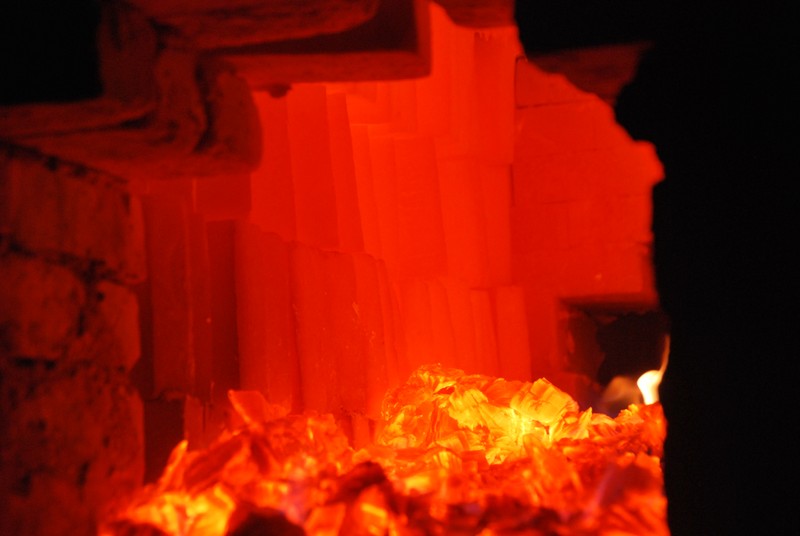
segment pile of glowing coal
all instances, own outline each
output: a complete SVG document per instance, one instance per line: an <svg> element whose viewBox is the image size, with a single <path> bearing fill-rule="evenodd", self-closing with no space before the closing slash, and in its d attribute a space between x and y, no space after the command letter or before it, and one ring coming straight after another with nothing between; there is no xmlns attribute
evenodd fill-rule
<svg viewBox="0 0 800 536"><path fill-rule="evenodd" d="M615 533L667 535L666 508L660 464L665 426L660 404L631 405L615 418L580 409L574 400L544 379L529 383L474 375L436 365L420 367L403 385L387 394L375 444L354 451L330 414L284 415L253 392L231 392L231 399L244 424L223 434L207 450L188 452L184 442L177 446L160 481L144 488L115 512L101 528L101 536L168 535L207 536L246 534L245 527L260 526L281 534L510 534L522 531L552 534L598 534Z"/></svg>

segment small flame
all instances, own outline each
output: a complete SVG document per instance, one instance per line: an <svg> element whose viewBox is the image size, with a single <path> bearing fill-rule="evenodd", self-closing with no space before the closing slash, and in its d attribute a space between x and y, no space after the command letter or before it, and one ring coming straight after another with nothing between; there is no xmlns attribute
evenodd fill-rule
<svg viewBox="0 0 800 536"><path fill-rule="evenodd" d="M651 370L647 371L640 376L637 381L637 385L642 394L644 403L649 405L659 401L658 389L667 365L670 347L670 340L669 335L665 335L665 341L661 366L658 370Z"/></svg>

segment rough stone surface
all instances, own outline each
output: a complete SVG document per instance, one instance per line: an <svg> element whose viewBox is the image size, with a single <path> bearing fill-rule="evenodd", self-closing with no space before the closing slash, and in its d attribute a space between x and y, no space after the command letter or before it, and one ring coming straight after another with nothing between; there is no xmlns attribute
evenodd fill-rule
<svg viewBox="0 0 800 536"><path fill-rule="evenodd" d="M247 80L251 88L268 91L277 96L285 94L287 84L303 82L338 81L397 80L423 77L430 74L431 65L430 44L430 11L428 2L423 0L396 0L389 2L382 2L375 16L362 26L340 34L319 36L296 42L263 43L256 45L220 48L213 51L214 55L233 65L239 75Z"/></svg>
<svg viewBox="0 0 800 536"><path fill-rule="evenodd" d="M42 152L85 164L124 177L135 176L153 172L154 163L173 165L179 160L189 154L199 142L207 126L205 112L201 95L195 79L196 55L189 51L171 48L161 51L150 73L158 89L157 105L153 112L140 120L113 128L76 131L57 137L46 135L26 138L18 140L20 144L37 148Z"/></svg>
<svg viewBox="0 0 800 536"><path fill-rule="evenodd" d="M120 498L141 484L143 468L142 407L137 394L129 387L125 376L88 363L49 366L41 363L2 361L0 365L0 403L3 409L0 419L0 502L0 533L33 536L70 535L96 535L96 522L116 498Z"/></svg>
<svg viewBox="0 0 800 536"><path fill-rule="evenodd" d="M199 1L181 0L166 2L155 0L131 0L133 4L162 24L172 28L204 49L233 46L237 46L302 38L343 31L368 21L376 13L380 0L203 0Z"/></svg>
<svg viewBox="0 0 800 536"><path fill-rule="evenodd" d="M151 73L157 89L157 103L152 112L137 120L103 129L77 129L59 136L43 132L36 135L15 137L14 142L66 160L76 161L129 180L144 177L155 179L169 179L179 177L197 177L251 172L260 157L260 125L248 84L217 60L208 61L180 43L171 43L158 55Z"/></svg>
<svg viewBox="0 0 800 536"><path fill-rule="evenodd" d="M70 342L76 339L80 330L81 312L86 299L83 283L69 269L32 258L9 253L0 256L0 358L15 358L55 359L61 356Z"/></svg>
<svg viewBox="0 0 800 536"><path fill-rule="evenodd" d="M0 438L0 535L96 535L96 524L112 501L141 485L143 472L143 412L138 395L131 387L127 375L141 353L137 298L126 285L143 280L145 273L144 230L139 198L132 196L117 178L15 146L0 145Z"/></svg>
<svg viewBox="0 0 800 536"><path fill-rule="evenodd" d="M248 83L218 61L208 61L195 44L162 25L158 27L139 10L119 2L108 2L103 7L97 38L103 94L96 99L59 103L36 103L0 107L0 139L128 179L212 176L251 172L260 157L260 129ZM215 19L209 27L215 34L224 23Z"/></svg>
<svg viewBox="0 0 800 536"><path fill-rule="evenodd" d="M649 43L641 42L637 43L617 44L551 52L544 54L530 55L528 59L543 70L552 73L560 73L567 77L572 84L584 91L593 93L609 104L613 105L620 91L634 76L640 57L650 47Z"/></svg>
<svg viewBox="0 0 800 536"><path fill-rule="evenodd" d="M456 25L475 28L484 28L511 25L515 24L514 17L514 0L434 0L445 9L449 16Z"/></svg>
<svg viewBox="0 0 800 536"><path fill-rule="evenodd" d="M139 310L137 296L127 287L107 281L101 281L90 286L87 292L87 301L84 311L82 326L82 332L69 349L68 358L73 361L90 360L116 370L130 371L140 357L140 347Z"/></svg>
<svg viewBox="0 0 800 536"><path fill-rule="evenodd" d="M199 73L200 85L208 116L208 126L194 153L215 161L241 162L249 170L255 169L261 158L261 126L258 116L258 112L249 87L243 78L239 78L231 68L217 61L209 60L203 62ZM203 175L198 169L198 175Z"/></svg>
<svg viewBox="0 0 800 536"><path fill-rule="evenodd" d="M72 265L77 271L126 282L140 281L144 276L143 222L139 201L102 174L26 151L0 146L0 235L13 248Z"/></svg>

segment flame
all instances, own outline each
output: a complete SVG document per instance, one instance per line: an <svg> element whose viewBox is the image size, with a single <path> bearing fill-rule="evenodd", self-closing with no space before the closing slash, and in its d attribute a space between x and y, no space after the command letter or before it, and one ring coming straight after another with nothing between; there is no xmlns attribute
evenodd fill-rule
<svg viewBox="0 0 800 536"><path fill-rule="evenodd" d="M289 415L267 404L255 393L230 392L233 407L241 414L241 427L224 433L206 450L189 452L185 441L175 448L161 479L122 504L102 526L100 536L155 534L202 536L243 534L257 526L262 533L303 534L477 534L485 536L524 532L540 534L668 534L660 464L665 426L660 404L631 405L614 418L588 410L580 411L576 402L545 379L528 382L504 380L431 365L418 368L404 384L388 393L384 400L380 431L372 445L354 451L330 414Z"/></svg>
<svg viewBox="0 0 800 536"><path fill-rule="evenodd" d="M642 394L643 399L645 404L652 404L659 401L658 389L667 366L670 348L670 337L666 334L660 369L647 371L640 376L637 381L637 385Z"/></svg>

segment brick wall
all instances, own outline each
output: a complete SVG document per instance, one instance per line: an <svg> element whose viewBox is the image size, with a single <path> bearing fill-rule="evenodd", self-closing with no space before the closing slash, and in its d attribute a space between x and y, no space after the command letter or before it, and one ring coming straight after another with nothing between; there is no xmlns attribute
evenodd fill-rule
<svg viewBox="0 0 800 536"><path fill-rule="evenodd" d="M130 286L144 279L143 221L139 201L125 190L124 184L102 173L18 148L0 146L0 404L3 410L0 420L0 531L4 534L94 534L94 520L115 497L141 484L143 467L142 406L137 392L132 388L128 375L139 357L139 323L137 299Z"/></svg>
<svg viewBox="0 0 800 536"><path fill-rule="evenodd" d="M595 95L579 90L562 75L545 73L532 62L521 58L517 63L515 92L517 131L513 172L512 242L514 279L525 289L535 377L545 376L584 403L590 401L592 386L585 381L595 374L574 361L566 328L570 306L658 308L658 301L652 275L651 188L661 177L662 170L652 144L636 142L616 123L612 107Z"/></svg>

